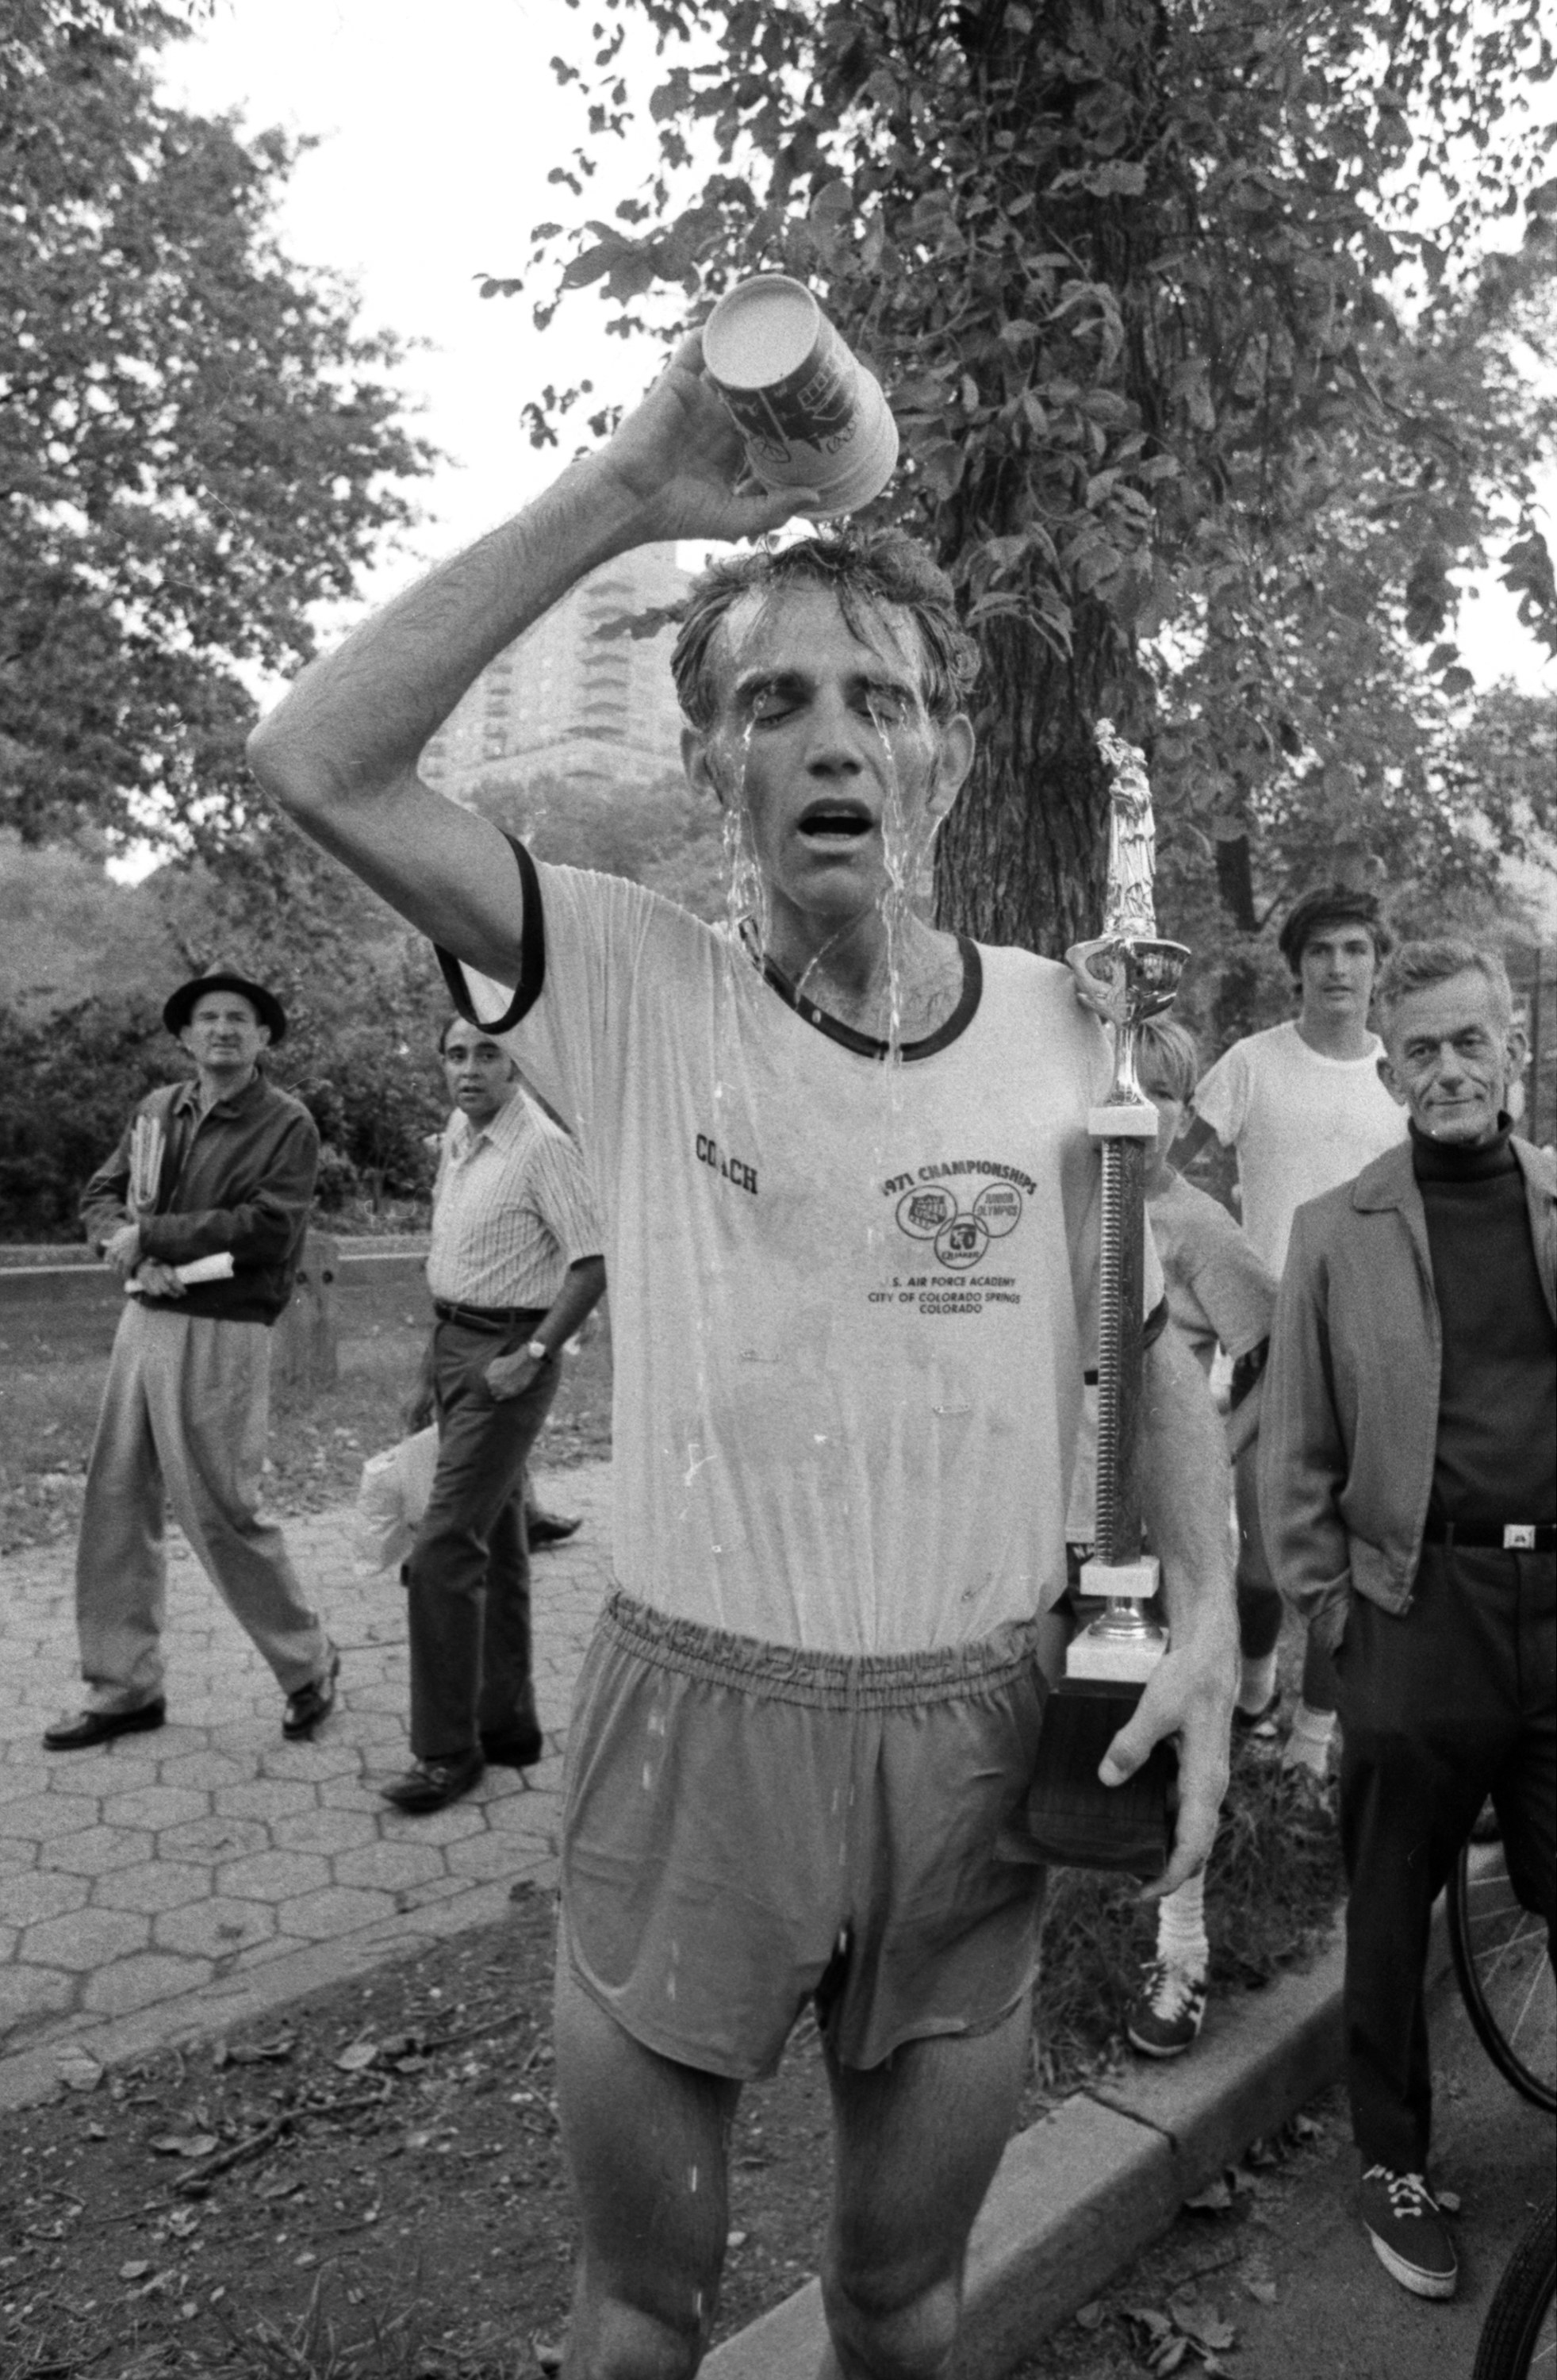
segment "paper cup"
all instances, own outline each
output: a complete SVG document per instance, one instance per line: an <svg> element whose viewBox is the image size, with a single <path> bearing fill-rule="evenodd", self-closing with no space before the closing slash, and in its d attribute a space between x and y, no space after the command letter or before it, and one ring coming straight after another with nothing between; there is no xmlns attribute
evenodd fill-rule
<svg viewBox="0 0 1557 2380"><path fill-rule="evenodd" d="M765 273L742 284L719 300L703 329L706 367L744 439L752 472L770 490L815 489L815 499L796 510L817 516L852 512L869 502L886 487L899 451L896 425L878 382L859 362L803 285L789 276Z"/></svg>

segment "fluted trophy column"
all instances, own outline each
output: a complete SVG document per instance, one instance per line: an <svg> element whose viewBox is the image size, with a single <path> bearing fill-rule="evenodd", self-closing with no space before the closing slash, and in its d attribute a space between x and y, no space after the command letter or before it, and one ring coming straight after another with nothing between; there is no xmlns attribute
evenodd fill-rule
<svg viewBox="0 0 1557 2380"><path fill-rule="evenodd" d="M1056 1864L1122 1869L1148 1877L1160 1873L1167 1857L1173 1756L1163 1745L1126 1785L1104 1788L1096 1768L1113 1736L1128 1721L1167 1643L1165 1628L1147 1609L1158 1591L1160 1567L1144 1544L1140 1481L1145 1269L1146 1155L1157 1131L1157 1114L1139 1086L1135 1057L1140 1026L1172 1003L1189 953L1157 935L1153 903L1154 832L1144 757L1104 721L1096 736L1111 778L1109 866L1103 932L1067 953L1080 995L1107 1024L1113 1040L1114 1074L1106 1098L1089 1116L1089 1132L1100 1149L1101 1207L1094 1553L1081 1567L1080 1592L1102 1606L1067 1647L1065 1676L1052 1689L1027 1816L1035 1853Z"/></svg>

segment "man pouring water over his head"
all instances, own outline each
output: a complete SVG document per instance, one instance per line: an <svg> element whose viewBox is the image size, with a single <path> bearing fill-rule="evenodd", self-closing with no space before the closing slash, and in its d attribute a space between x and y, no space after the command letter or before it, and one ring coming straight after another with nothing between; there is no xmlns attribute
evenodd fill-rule
<svg viewBox="0 0 1557 2380"><path fill-rule="evenodd" d="M828 534L716 564L692 589L674 658L687 773L731 819L742 894L718 930L634 883L544 863L421 783L416 756L485 665L598 564L651 540L752 540L798 509L844 509L824 484L760 488L694 334L613 437L521 514L399 599L301 680L253 740L256 772L294 818L438 943L455 993L575 1129L592 1177L613 1296L616 1583L582 1673L569 1735L556 2037L560 2107L584 2243L565 2374L577 2380L694 2373L712 2323L726 2239L725 2147L742 2082L770 2072L801 2010L815 2007L836 2111L837 2202L824 2272L827 2374L920 2380L950 2369L968 2234L1009 2131L1024 2076L1042 1877L1013 1844L1042 1722L1052 1608L1065 1589L1065 1490L1095 1325L1098 1185L1086 1117L1109 1073L1104 1038L1058 965L930 928L907 895L973 758L966 701L977 662L942 573L902 534ZM1103 1773L1122 1781L1165 1736L1179 1741L1181 1797L1169 1889L1205 1860L1224 1780L1236 1646L1214 1415L1196 1366L1163 1335L1147 1355L1145 1487L1173 1640Z"/></svg>

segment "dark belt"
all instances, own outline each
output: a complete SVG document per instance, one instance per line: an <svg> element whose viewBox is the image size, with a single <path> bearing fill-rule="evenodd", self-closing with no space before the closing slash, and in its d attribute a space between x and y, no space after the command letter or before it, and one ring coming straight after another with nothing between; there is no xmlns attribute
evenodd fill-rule
<svg viewBox="0 0 1557 2380"><path fill-rule="evenodd" d="M539 1320L549 1309L537 1307L489 1307L434 1298L433 1306L437 1319L478 1329L509 1330Z"/></svg>
<svg viewBox="0 0 1557 2380"><path fill-rule="evenodd" d="M1557 1524L1442 1522L1430 1519L1424 1527L1424 1542L1478 1549L1496 1549L1518 1551L1550 1551L1557 1548Z"/></svg>

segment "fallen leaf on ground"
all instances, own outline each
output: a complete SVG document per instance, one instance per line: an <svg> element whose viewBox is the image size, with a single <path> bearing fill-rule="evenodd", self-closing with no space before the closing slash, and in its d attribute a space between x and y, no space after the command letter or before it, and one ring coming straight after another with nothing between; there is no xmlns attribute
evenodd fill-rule
<svg viewBox="0 0 1557 2380"><path fill-rule="evenodd" d="M180 2156L188 2159L198 2159L209 2155L220 2145L217 2135L208 2132L196 2132L183 2135L166 2134L154 2137L150 2143L152 2150L160 2154Z"/></svg>
<svg viewBox="0 0 1557 2380"><path fill-rule="evenodd" d="M362 2071L372 2066L380 2056L380 2046L376 2041L361 2038L346 2045L336 2056L333 2062L338 2070L347 2072Z"/></svg>

